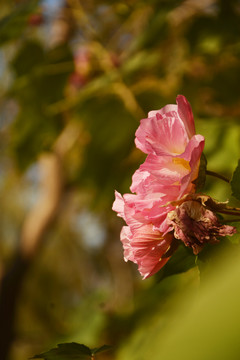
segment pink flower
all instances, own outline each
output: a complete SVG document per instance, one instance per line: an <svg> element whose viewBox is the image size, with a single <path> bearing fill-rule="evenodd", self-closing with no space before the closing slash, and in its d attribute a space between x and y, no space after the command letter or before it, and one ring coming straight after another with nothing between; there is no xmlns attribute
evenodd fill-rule
<svg viewBox="0 0 240 360"><path fill-rule="evenodd" d="M176 245L176 241L173 236L173 224L168 221L167 214L176 208L169 203L181 198L185 194L195 192L194 181L198 175L200 160L204 145L204 138L200 135L196 135L192 111L188 102L184 96L178 95L177 100L177 105L168 105L160 110L150 112L147 119L142 120L136 132L136 146L148 155L145 161L135 173L132 180L131 191L136 193L122 196L116 192L116 199L113 205L113 210L117 212L119 216L123 218L128 226L124 226L121 233L121 240L123 244L125 261L129 260L138 264L139 271L144 278L151 276L159 270L169 259Z"/></svg>

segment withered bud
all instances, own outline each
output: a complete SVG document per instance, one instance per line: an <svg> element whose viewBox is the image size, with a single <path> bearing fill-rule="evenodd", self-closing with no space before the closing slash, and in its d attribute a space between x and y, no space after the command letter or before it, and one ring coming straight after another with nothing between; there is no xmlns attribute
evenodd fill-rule
<svg viewBox="0 0 240 360"><path fill-rule="evenodd" d="M222 225L219 221L215 213L208 209L200 202L195 199L185 200L187 201L182 201L173 211L169 212L168 217L169 221L172 225L174 229L174 234L175 238L183 241L185 245L192 248L195 255L197 255L202 249L206 243L211 243L213 244L219 242L218 237L220 236L233 235L236 231L235 227L227 225Z"/></svg>

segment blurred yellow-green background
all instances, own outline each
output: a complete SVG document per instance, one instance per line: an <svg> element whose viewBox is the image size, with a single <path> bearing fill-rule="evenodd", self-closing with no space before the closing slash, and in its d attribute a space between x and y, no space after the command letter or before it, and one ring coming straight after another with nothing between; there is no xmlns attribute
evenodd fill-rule
<svg viewBox="0 0 240 360"><path fill-rule="evenodd" d="M240 295L238 236L217 246L223 253L198 260L185 248L181 248L164 268L152 278L142 281L134 264L124 262L119 235L123 222L111 210L115 189L122 193L129 192L132 174L144 160L144 155L134 147L134 135L141 119L147 116L147 112L175 102L177 94L184 94L192 105L197 132L206 137L205 153L209 169L231 178L240 156L240 0L129 0L125 1L89 0L42 0L36 1L0 0L0 180L0 359L5 360L24 360L63 342L78 342L93 348L105 344L114 346L111 351L98 355L98 359L135 360L173 359L210 360L239 359ZM234 205L240 205L231 196L230 186L219 179L207 178L204 192L221 201L229 200Z"/></svg>

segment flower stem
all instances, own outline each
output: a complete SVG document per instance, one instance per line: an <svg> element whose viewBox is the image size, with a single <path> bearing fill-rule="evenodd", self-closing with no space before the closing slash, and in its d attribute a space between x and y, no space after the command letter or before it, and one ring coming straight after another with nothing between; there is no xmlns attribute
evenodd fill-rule
<svg viewBox="0 0 240 360"><path fill-rule="evenodd" d="M206 170L206 175L208 175L216 177L228 183L230 183L230 179L229 179L222 175L212 171L208 170Z"/></svg>
<svg viewBox="0 0 240 360"><path fill-rule="evenodd" d="M228 219L224 220L224 223L229 223L236 222L240 222L240 219L238 218L234 219Z"/></svg>
<svg viewBox="0 0 240 360"><path fill-rule="evenodd" d="M240 216L240 212L225 210L218 210L215 212L229 215Z"/></svg>

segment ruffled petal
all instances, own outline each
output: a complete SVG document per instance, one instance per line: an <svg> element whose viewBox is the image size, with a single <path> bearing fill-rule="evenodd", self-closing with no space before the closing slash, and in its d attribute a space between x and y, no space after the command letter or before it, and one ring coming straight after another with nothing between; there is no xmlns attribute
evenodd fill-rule
<svg viewBox="0 0 240 360"><path fill-rule="evenodd" d="M160 201L161 198L163 203L165 203L169 201L169 194L171 198L175 198L178 194L180 189L180 185L176 185L176 184L171 186L171 190L169 190L169 184L165 185L155 176L147 171L140 169L138 169L134 174L132 180L133 180L130 189L132 192L136 192L138 194L156 194Z"/></svg>
<svg viewBox="0 0 240 360"><path fill-rule="evenodd" d="M196 132L195 129L194 119L191 107L189 103L186 98L182 95L178 95L176 100L178 107L178 113L186 128L189 139L193 136L194 136Z"/></svg>
<svg viewBox="0 0 240 360"><path fill-rule="evenodd" d="M172 234L168 234L163 237L162 233L158 231L153 229L151 225L149 225L139 229L139 231L134 234L132 241L132 245L135 262L138 264L138 269L140 273L143 277L145 279L149 277L161 269L162 266L164 266L170 257L163 257L170 248L173 238Z"/></svg>
<svg viewBox="0 0 240 360"><path fill-rule="evenodd" d="M154 110L149 112L148 114L148 118L150 118L156 116L160 118L163 118L164 116L169 117L177 117L178 115L178 106L175 104L170 104L166 105L162 108L158 110Z"/></svg>
<svg viewBox="0 0 240 360"><path fill-rule="evenodd" d="M185 128L182 122L178 117L163 117L156 116L146 119L141 120L140 125L136 132L136 137L135 142L137 147L144 152L148 154L154 154L160 156L181 154L185 149L186 145L188 141L188 136Z"/></svg>
<svg viewBox="0 0 240 360"><path fill-rule="evenodd" d="M188 160L189 158L189 163L191 170L186 176L182 178L181 183L181 190L179 196L179 198L183 196L184 194L192 192L195 188L193 184L192 184L195 179L197 178L199 171L200 160L203 150L205 142L205 140L203 136L199 135L195 135L190 141L184 155Z"/></svg>
<svg viewBox="0 0 240 360"><path fill-rule="evenodd" d="M169 209L163 206L164 202L158 198L157 194L150 194L142 195L144 194L137 195L129 194L125 194L124 197L125 204L124 207L124 214L126 223L129 225L132 231L135 231L145 224L154 223L158 228L166 217Z"/></svg>
<svg viewBox="0 0 240 360"><path fill-rule="evenodd" d="M140 167L141 170L147 171L158 179L158 180L162 185L169 186L175 184L179 184L182 178L188 174L190 169L188 162L181 158L171 157L168 156L162 157L150 154L145 161Z"/></svg>
<svg viewBox="0 0 240 360"><path fill-rule="evenodd" d="M123 226L122 231L121 229L120 239L123 245L124 253L124 260L126 261L130 260L128 261L136 262L134 256L133 251L131 245L131 241L133 237L133 236L129 226Z"/></svg>
<svg viewBox="0 0 240 360"><path fill-rule="evenodd" d="M124 201L122 196L119 192L115 191L115 200L113 204L112 209L113 211L114 209L115 213L116 211L118 216L123 218L125 221L124 210Z"/></svg>

